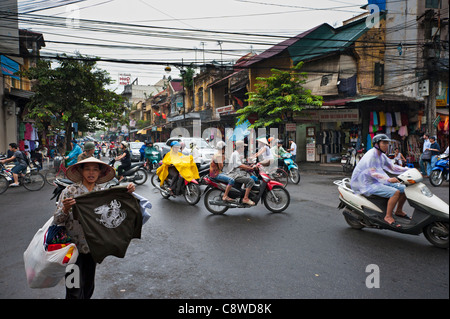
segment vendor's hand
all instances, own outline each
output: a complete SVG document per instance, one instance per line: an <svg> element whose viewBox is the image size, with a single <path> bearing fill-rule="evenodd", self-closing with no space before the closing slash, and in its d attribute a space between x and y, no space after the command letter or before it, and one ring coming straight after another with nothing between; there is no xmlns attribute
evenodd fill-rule
<svg viewBox="0 0 450 319"><path fill-rule="evenodd" d="M400 181L395 177L391 177L393 178L390 178L389 177L388 182L393 183L400 183Z"/></svg>
<svg viewBox="0 0 450 319"><path fill-rule="evenodd" d="M131 193L135 191L135 185L133 183L129 183L127 186L127 192L130 193Z"/></svg>
<svg viewBox="0 0 450 319"><path fill-rule="evenodd" d="M68 214L71 207L76 203L75 199L71 198L67 198L62 201L63 205L63 212L67 214Z"/></svg>

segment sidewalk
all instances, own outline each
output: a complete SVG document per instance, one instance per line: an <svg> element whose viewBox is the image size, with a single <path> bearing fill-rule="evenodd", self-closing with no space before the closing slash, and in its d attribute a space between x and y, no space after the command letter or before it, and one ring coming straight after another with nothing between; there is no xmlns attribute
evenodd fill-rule
<svg viewBox="0 0 450 319"><path fill-rule="evenodd" d="M342 164L338 163L322 163L304 162L300 162L296 164L298 164L300 173L311 174L329 175L333 175L350 176L350 174L345 174L343 171Z"/></svg>

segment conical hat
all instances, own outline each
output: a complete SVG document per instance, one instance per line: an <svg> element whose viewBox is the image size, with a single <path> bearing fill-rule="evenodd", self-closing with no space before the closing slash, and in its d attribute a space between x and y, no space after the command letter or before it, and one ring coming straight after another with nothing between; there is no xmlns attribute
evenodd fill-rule
<svg viewBox="0 0 450 319"><path fill-rule="evenodd" d="M269 145L269 143L266 138L267 137L261 137L263 138L258 138L257 141L261 142L267 145Z"/></svg>
<svg viewBox="0 0 450 319"><path fill-rule="evenodd" d="M115 172L114 168L99 160L93 157L88 157L90 158L85 159L70 166L69 167L66 172L67 178L76 183L82 181L83 178L81 172L83 164L92 163L96 163L100 165L101 172L99 177L96 183L101 184L105 183L109 181L115 177Z"/></svg>

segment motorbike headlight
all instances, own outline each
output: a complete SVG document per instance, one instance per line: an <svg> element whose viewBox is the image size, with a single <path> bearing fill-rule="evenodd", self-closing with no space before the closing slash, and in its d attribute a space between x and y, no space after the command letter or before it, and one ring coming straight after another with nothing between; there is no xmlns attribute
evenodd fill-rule
<svg viewBox="0 0 450 319"><path fill-rule="evenodd" d="M428 197L432 197L433 195L433 194L430 190L426 185L423 185L421 188L421 190L422 194Z"/></svg>

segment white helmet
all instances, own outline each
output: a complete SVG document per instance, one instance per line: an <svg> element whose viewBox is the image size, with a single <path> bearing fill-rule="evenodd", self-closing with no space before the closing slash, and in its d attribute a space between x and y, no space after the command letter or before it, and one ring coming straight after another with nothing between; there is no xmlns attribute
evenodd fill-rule
<svg viewBox="0 0 450 319"><path fill-rule="evenodd" d="M216 148L220 150L226 147L226 143L224 141L220 141L216 144Z"/></svg>
<svg viewBox="0 0 450 319"><path fill-rule="evenodd" d="M121 144L127 148L128 148L128 143L126 141L122 141Z"/></svg>

